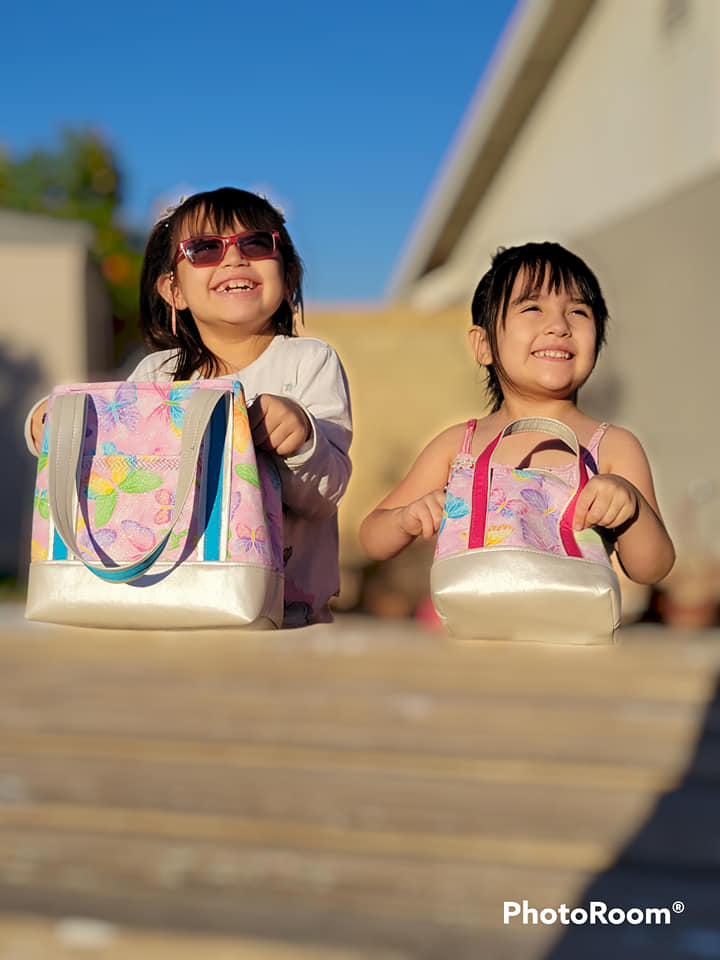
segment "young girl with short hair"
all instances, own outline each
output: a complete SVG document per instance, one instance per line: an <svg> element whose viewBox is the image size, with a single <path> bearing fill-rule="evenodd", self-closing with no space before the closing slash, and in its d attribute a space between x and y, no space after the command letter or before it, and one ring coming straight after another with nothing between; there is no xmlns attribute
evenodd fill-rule
<svg viewBox="0 0 720 960"><path fill-rule="evenodd" d="M472 305L473 325L468 335L476 359L487 371L491 413L482 419L449 427L427 445L403 481L364 520L359 534L365 551L376 560L394 556L419 536L431 538L447 521L445 489L452 471L465 469L512 420L540 416L561 421L572 429L582 445L584 461L593 475L577 498L573 522L574 532L595 528L614 543L622 567L634 582L653 584L666 575L674 563L674 549L660 515L648 460L640 443L630 431L600 422L582 412L577 405L578 391L590 376L606 334L607 309L597 278L581 259L556 243L531 243L498 251L476 289ZM567 449L540 432L512 434L503 438L494 453L495 471L505 479L497 481L491 501L498 514L511 521L513 468L537 467L561 479L567 468ZM519 500L520 522L529 529L533 507L546 515L553 511L551 479L546 485L547 501L539 505ZM512 535L513 522L497 523L497 537Z"/></svg>

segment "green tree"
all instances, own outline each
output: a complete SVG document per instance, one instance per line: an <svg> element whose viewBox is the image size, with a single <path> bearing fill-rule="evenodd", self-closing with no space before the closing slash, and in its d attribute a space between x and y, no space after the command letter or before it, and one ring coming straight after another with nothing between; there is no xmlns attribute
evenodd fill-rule
<svg viewBox="0 0 720 960"><path fill-rule="evenodd" d="M95 243L92 252L107 283L112 303L116 362L121 359L130 345L139 341L137 297L142 254L126 227L121 223L118 212L122 197L122 178L112 150L93 131L65 130L61 134L59 147L55 150L35 149L17 161L0 151L0 207L87 221L95 227Z"/></svg>

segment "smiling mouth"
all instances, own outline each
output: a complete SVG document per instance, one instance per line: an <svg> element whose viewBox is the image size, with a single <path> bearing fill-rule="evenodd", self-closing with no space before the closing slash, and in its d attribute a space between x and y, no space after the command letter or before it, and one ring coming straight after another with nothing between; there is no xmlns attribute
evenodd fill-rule
<svg viewBox="0 0 720 960"><path fill-rule="evenodd" d="M567 360L572 358L574 355L566 351L546 349L546 350L535 351L532 355L537 358Z"/></svg>
<svg viewBox="0 0 720 960"><path fill-rule="evenodd" d="M247 279L240 279L226 282L216 288L216 292L223 293L229 293L237 291L252 291L260 285L254 281Z"/></svg>

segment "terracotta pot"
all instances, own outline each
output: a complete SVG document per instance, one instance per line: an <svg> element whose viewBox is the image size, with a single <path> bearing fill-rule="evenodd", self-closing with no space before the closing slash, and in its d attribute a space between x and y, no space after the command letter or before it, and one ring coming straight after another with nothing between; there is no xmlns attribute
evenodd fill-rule
<svg viewBox="0 0 720 960"><path fill-rule="evenodd" d="M677 596L667 593L662 596L660 608L663 621L670 626L688 629L702 629L718 625L718 604L715 597L695 598Z"/></svg>

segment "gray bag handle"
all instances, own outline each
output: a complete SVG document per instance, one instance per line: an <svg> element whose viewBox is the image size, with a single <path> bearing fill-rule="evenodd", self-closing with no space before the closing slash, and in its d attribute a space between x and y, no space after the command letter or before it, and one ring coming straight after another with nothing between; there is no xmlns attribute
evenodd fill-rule
<svg viewBox="0 0 720 960"><path fill-rule="evenodd" d="M213 412L219 402L232 393L232 387L217 389L196 389L188 399L182 433L180 459L175 504L166 535L159 543L139 559L123 564L109 566L105 563L91 564L83 556L76 539L77 487L86 424L88 397L86 392L60 393L54 397L49 418L48 485L49 508L55 528L69 550L92 572L105 581L114 582L126 582L136 579L147 571L162 553L188 498L193 482L201 444Z"/></svg>
<svg viewBox="0 0 720 960"><path fill-rule="evenodd" d="M537 432L545 433L563 441L578 458L580 454L580 444L574 431L567 425L555 419L539 416L518 419L510 422L500 433L498 440L505 436L518 433Z"/></svg>

